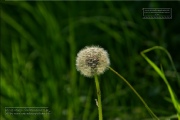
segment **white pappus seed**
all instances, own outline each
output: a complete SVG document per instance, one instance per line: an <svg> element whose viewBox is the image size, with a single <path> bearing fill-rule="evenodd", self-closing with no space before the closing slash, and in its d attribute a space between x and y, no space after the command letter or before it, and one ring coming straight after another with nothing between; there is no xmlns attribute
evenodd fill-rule
<svg viewBox="0 0 180 120"><path fill-rule="evenodd" d="M103 74L108 68L108 67L110 64L109 56L107 52L102 48L98 46L88 46L84 48L77 54L76 61L76 67L78 71L80 71L81 74L87 77L94 77L92 76Z"/></svg>

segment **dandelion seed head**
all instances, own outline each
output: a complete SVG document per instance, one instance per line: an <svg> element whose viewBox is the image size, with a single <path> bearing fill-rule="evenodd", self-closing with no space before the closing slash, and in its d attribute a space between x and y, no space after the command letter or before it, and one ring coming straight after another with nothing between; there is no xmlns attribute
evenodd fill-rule
<svg viewBox="0 0 180 120"><path fill-rule="evenodd" d="M93 77L93 76L102 74L107 70L109 65L110 65L110 62L108 54L104 49L98 46L88 46L84 48L77 54L76 63L76 67L78 71L80 71L81 74L87 77Z"/></svg>

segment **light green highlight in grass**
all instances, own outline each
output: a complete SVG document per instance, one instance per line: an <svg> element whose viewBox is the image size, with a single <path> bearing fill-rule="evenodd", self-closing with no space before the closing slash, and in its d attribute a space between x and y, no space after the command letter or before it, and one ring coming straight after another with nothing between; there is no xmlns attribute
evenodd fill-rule
<svg viewBox="0 0 180 120"><path fill-rule="evenodd" d="M160 46L156 46L145 50L141 52L141 54L144 58L154 69L160 76L164 81L167 86L168 89L171 97L172 102L174 106L177 111L177 115L179 120L180 118L180 104L175 93L174 92L172 88L167 80L167 79L163 71L162 67L162 65L160 69L152 60L151 60L144 54L153 50L161 50L166 53L169 58L174 70L175 70L177 77L178 79L178 73L177 75L176 69L173 63L173 61L170 54L169 53L166 49Z"/></svg>

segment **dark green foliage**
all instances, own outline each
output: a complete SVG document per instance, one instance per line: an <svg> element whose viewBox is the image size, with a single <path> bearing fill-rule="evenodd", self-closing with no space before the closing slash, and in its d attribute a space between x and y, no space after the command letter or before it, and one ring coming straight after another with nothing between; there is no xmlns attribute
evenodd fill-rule
<svg viewBox="0 0 180 120"><path fill-rule="evenodd" d="M158 75L143 58L140 54L141 51L150 47L158 45L166 48L171 54L178 72L180 71L180 58L179 54L180 38L179 30L180 26L180 12L179 10L180 2L144 2L140 1L134 2L113 2L109 1L89 2L57 2L5 2L1 3L1 45L0 55L1 63L0 74L1 80L1 119L16 120L67 120L94 120L98 119L98 113L96 103L95 105L96 93L94 79L86 78L76 71L75 64L76 55L78 51L88 45L99 45L108 51L111 62L111 66L126 78L145 100L149 106L157 116L170 116L177 113L176 112L169 100L169 93L165 84ZM102 95L103 114L105 120L113 120L117 118L125 120L130 119L140 119L151 118L142 103L126 84L114 74L110 71L107 71L99 77ZM180 96L180 83L174 75L172 67L166 55L161 52L152 52L147 54L159 67L162 63L166 75L177 96ZM32 115L28 116L24 115L5 115L5 107L48 107L52 114L43 116L39 115ZM160 19L142 19L142 8L151 8L149 7L162 8L172 8L173 14L173 18L168 20Z"/></svg>

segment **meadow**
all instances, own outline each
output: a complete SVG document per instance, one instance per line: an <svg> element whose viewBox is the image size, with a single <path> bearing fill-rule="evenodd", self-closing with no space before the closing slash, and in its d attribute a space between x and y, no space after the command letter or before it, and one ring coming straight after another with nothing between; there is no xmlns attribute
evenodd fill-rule
<svg viewBox="0 0 180 120"><path fill-rule="evenodd" d="M174 107L169 91L164 81L148 62L146 61L140 53L144 50L156 46L160 46L166 49L170 54L178 74L180 73L180 36L179 32L180 24L180 1L174 1L159 2L151 1L138 1L134 2L130 1L126 2L122 1L56 1L30 1L6 1L1 3L0 26L1 33L0 37L1 41L0 46L0 68L1 110L0 119L3 120L98 120L98 111L95 99L97 99L94 79L85 77L76 70L76 57L78 52L86 46L97 45L103 47L109 54L110 62L110 66L126 78L129 82L143 98L154 113L161 119L168 119L177 120L176 116L178 112ZM104 74L99 77L101 91L103 115L104 120L153 120L145 107L133 91L128 87L126 83L111 71L107 70ZM179 101L180 101L180 82L167 55L162 50L154 50L145 54L159 67L162 67L165 75ZM142 8L172 8L172 19L142 19ZM47 107L51 114L35 115L12 115L7 113L7 107Z"/></svg>

